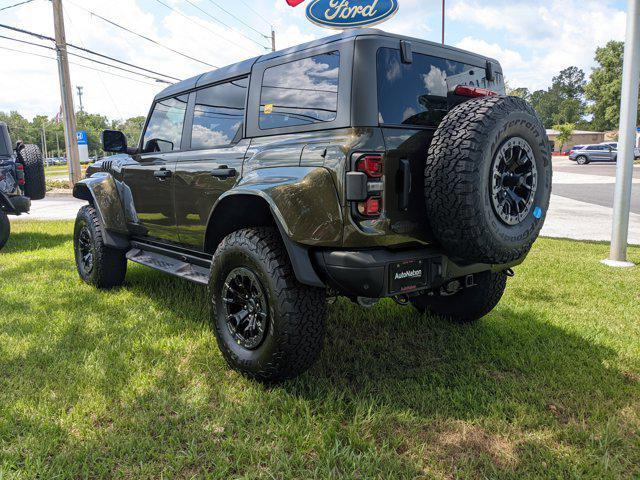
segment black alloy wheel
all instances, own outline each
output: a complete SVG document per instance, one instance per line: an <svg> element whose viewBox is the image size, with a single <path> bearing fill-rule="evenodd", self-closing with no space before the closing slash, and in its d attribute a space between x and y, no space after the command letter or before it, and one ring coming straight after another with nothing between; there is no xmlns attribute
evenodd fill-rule
<svg viewBox="0 0 640 480"><path fill-rule="evenodd" d="M491 187L492 203L494 210L502 222L508 225L516 225L522 222L528 215L532 208L537 188L537 180L538 174L533 150L527 141L520 137L512 137L503 143L494 156L492 170Z"/></svg>
<svg viewBox="0 0 640 480"><path fill-rule="evenodd" d="M239 267L230 272L225 281L222 293L222 298L225 305L226 324L229 332L237 344L249 350L253 350L260 346L266 335L269 317L268 312L268 306L264 290L257 277L252 271L245 267Z"/></svg>
<svg viewBox="0 0 640 480"><path fill-rule="evenodd" d="M86 276L90 275L94 268L95 250L91 231L86 223L81 228L78 234L78 265Z"/></svg>

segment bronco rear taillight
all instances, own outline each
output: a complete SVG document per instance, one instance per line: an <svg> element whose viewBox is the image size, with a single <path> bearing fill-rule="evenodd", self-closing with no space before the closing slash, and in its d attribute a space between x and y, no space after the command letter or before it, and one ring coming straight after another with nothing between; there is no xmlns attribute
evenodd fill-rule
<svg viewBox="0 0 640 480"><path fill-rule="evenodd" d="M381 156L377 155L366 155L359 159L356 166L357 170L361 172L366 173L368 177L373 178L378 178L382 177L383 173L383 161Z"/></svg>
<svg viewBox="0 0 640 480"><path fill-rule="evenodd" d="M363 200L358 202L356 206L358 214L364 217L376 217L381 215L383 207L383 200L384 182L383 178L384 172L384 164L382 155L376 154L365 154L357 158L355 165L356 171L366 175L366 185L362 185L366 191L366 195L361 196Z"/></svg>
<svg viewBox="0 0 640 480"><path fill-rule="evenodd" d="M24 186L26 182L25 183L24 165L23 165L19 163L17 164L16 165L16 174L18 183L20 186Z"/></svg>
<svg viewBox="0 0 640 480"><path fill-rule="evenodd" d="M380 197L370 197L364 202L360 202L358 205L358 210L361 215L370 217L380 215L382 208L382 201Z"/></svg>
<svg viewBox="0 0 640 480"><path fill-rule="evenodd" d="M455 88L454 93L457 95L471 97L476 97L497 96L498 93L488 89L478 87L459 85Z"/></svg>

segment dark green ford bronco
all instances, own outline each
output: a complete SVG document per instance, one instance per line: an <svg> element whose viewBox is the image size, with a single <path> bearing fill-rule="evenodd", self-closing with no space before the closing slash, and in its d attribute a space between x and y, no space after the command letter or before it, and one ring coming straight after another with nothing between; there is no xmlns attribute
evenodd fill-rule
<svg viewBox="0 0 640 480"><path fill-rule="evenodd" d="M75 187L73 195L90 203L79 212L75 229L76 260L81 279L102 289L123 284L128 259L209 287L213 325L223 355L232 367L259 380L272 381L296 376L313 364L322 350L327 296L343 295L367 307L384 297L457 322L473 321L489 313L500 300L512 267L522 262L539 233L548 208L552 175L549 146L544 128L532 108L521 99L505 96L502 69L497 61L457 49L374 30L354 30L206 73L168 87L155 97L139 145L128 146L122 132L104 131L103 149L116 154L90 166L87 177Z"/></svg>

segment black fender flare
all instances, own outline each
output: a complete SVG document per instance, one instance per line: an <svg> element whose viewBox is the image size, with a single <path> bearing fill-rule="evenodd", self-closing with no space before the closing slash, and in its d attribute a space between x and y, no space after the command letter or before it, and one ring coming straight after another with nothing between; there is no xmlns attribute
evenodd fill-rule
<svg viewBox="0 0 640 480"><path fill-rule="evenodd" d="M113 248L122 249L128 249L130 245L124 210L116 181L111 174L104 172L98 172L82 180L75 185L73 189L73 197L88 201L96 210L101 221L101 226L106 245Z"/></svg>

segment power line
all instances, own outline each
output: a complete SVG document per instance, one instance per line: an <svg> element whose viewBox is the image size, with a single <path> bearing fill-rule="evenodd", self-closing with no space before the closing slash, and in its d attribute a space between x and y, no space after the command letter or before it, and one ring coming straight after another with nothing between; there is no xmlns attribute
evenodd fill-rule
<svg viewBox="0 0 640 480"><path fill-rule="evenodd" d="M209 2L213 4L228 15L235 19L253 31L260 35L266 39L270 39L270 36L266 35L254 28L243 20L227 10L220 5L214 0L208 0Z"/></svg>
<svg viewBox="0 0 640 480"><path fill-rule="evenodd" d="M144 81L107 71L98 69L85 65L75 62L68 62L74 65L80 67L99 72L118 77L140 83L152 86L157 87L157 84ZM58 59L51 57L31 52L0 46L0 50L1 49L18 53L35 56L55 61ZM51 47L44 47L48 49Z"/></svg>
<svg viewBox="0 0 640 480"><path fill-rule="evenodd" d="M195 4L190 0L184 0L189 4L210 18L214 21L231 30L236 32L248 40L252 42L265 49L268 49L264 45L253 39L249 37L240 31L230 26L218 19Z"/></svg>
<svg viewBox="0 0 640 480"><path fill-rule="evenodd" d="M231 45L238 46L231 42L226 38L220 34L203 25L199 23L194 21L194 20L175 8L165 3L161 0L154 0L158 3L170 10L186 19L188 21L194 24L207 31ZM251 51L246 48L240 47L247 51Z"/></svg>
<svg viewBox="0 0 640 480"><path fill-rule="evenodd" d="M153 39L143 35L119 24L81 6L69 0L66 0L76 7L120 29L139 37L165 49L189 59L213 68L219 68L217 66L201 60L184 53L176 50Z"/></svg>
<svg viewBox="0 0 640 480"><path fill-rule="evenodd" d="M131 67L157 75L177 81L181 81L178 78L135 65L116 58L105 55L92 50L77 46L67 42L66 46L97 56ZM0 28L8 29L17 32L33 36L42 40L48 40L54 42L56 41L51 37L4 24L0 24Z"/></svg>
<svg viewBox="0 0 640 480"><path fill-rule="evenodd" d="M271 27L273 24L273 22L271 22L266 19L265 15L257 11L249 4L244 0L239 0L244 6L258 16L258 18L262 19L265 23Z"/></svg>
<svg viewBox="0 0 640 480"><path fill-rule="evenodd" d="M0 11L2 11L17 7L23 5L33 2L35 0L27 0L6 7L0 8Z"/></svg>
<svg viewBox="0 0 640 480"><path fill-rule="evenodd" d="M157 82L166 83L170 83L163 79L158 77L128 69L115 65L104 62L72 52L68 52L68 54L82 59L103 65L140 76L151 79L155 80ZM13 38L4 36L0 36L2 38L43 48L54 51L56 51L55 47L51 47L20 39Z"/></svg>

